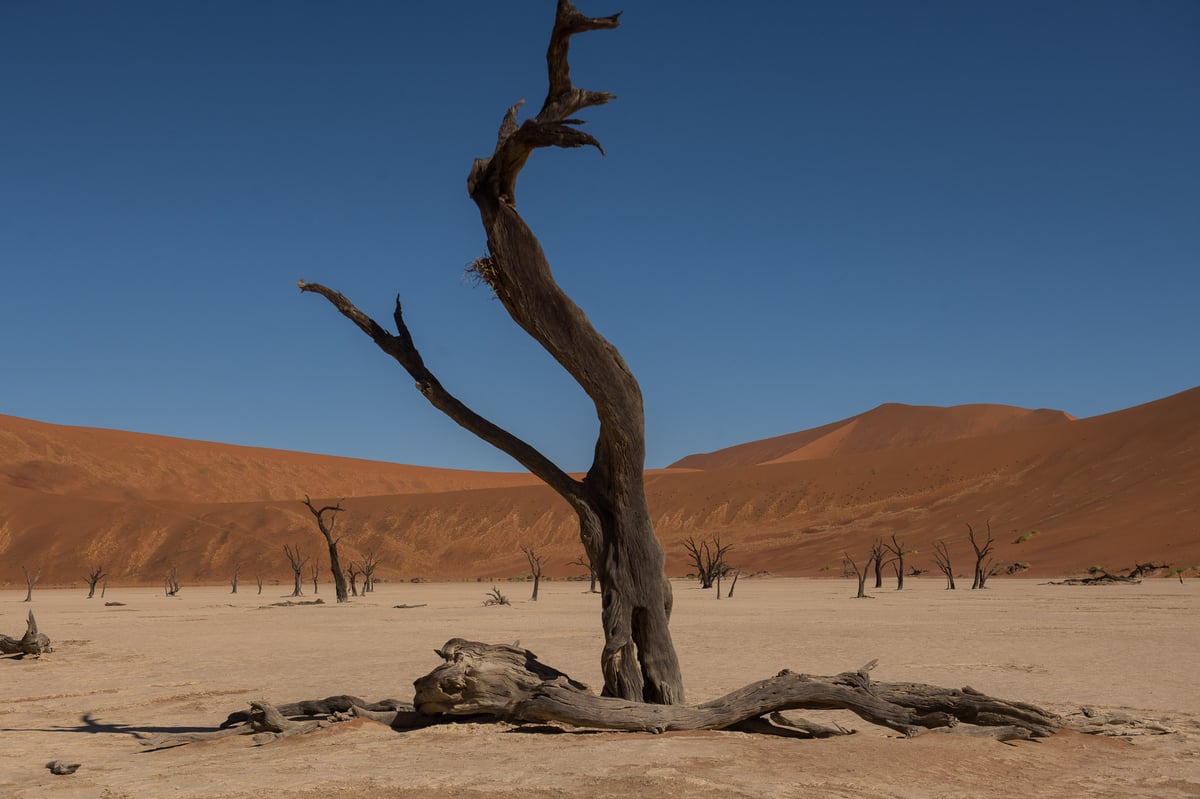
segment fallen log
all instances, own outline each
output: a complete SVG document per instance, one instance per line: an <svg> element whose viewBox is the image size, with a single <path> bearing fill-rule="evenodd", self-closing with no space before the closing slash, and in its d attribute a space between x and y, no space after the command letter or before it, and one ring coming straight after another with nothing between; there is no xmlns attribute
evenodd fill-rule
<svg viewBox="0 0 1200 799"><path fill-rule="evenodd" d="M0 634L0 654L7 655L15 655L19 658L29 655L36 657L53 651L49 638L38 631L37 624L32 611L30 611L27 618L27 629L24 635L19 639Z"/></svg>
<svg viewBox="0 0 1200 799"><path fill-rule="evenodd" d="M719 730L787 710L850 710L867 721L912 737L927 729L967 724L1013 728L1012 737L1047 737L1061 726L1058 717L1036 706L993 698L970 688L950 689L921 684L873 682L868 675L876 664L875 660L857 670L826 677L785 671L717 699L695 706L646 704L593 694L588 688L540 662L530 650L453 639L436 652L446 662L415 682L415 711L425 715L485 715L513 723L552 722L592 729L659 732L671 730Z"/></svg>
<svg viewBox="0 0 1200 799"><path fill-rule="evenodd" d="M414 682L415 692L412 704L390 699L372 703L346 694L276 706L264 701L251 702L251 710L232 713L219 730L167 735L139 735L144 744L160 748L250 733L257 744L325 728L336 722L366 717L402 732L441 724L498 722L651 733L687 730L727 730L801 738L819 738L855 734L853 729L826 726L781 714L791 710L850 710L867 721L911 737L930 732L985 737L1004 742L1046 737L1062 729L1105 735L1155 734L1171 730L1160 724L1105 714L1090 707L1066 719L1032 704L995 698L968 687L952 689L918 683L873 681L870 676L875 660L857 670L826 677L785 671L714 700L693 706L648 704L598 695L519 646L485 644L454 638L435 653L445 662Z"/></svg>

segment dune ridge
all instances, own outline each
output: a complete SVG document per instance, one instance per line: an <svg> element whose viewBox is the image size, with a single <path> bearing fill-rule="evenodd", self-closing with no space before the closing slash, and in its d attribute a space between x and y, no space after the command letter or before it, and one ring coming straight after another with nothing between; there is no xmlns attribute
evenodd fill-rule
<svg viewBox="0 0 1200 799"><path fill-rule="evenodd" d="M651 471L645 479L656 530L667 551L669 574L689 572L680 541L717 535L732 546L728 561L745 572L838 576L843 551L862 556L876 537L894 534L912 550L907 565L932 569L931 548L939 538L949 544L958 571L969 573L966 523L981 531L991 520L998 564L1027 564L1024 576L1076 574L1094 564L1116 570L1149 560L1185 565L1200 562L1200 388L1104 416L1074 420L1066 414L988 406L935 409L889 406L731 454L728 464ZM20 565L43 568L45 584L79 584L88 566L104 563L118 583L156 584L173 564L186 582L222 582L241 564L243 579L291 580L281 545L294 542L319 558L322 541L299 497L304 489L325 498L345 498L343 550L351 556L377 549L386 579L501 579L527 571L520 545L533 546L545 555L549 575L583 575L575 518L563 501L528 475L457 472L55 426L0 417L0 582L21 583Z"/></svg>

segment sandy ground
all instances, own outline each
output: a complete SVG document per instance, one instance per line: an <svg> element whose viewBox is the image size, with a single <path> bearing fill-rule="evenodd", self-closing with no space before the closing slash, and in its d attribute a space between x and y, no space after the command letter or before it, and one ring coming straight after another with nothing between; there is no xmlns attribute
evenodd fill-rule
<svg viewBox="0 0 1200 799"><path fill-rule="evenodd" d="M688 582L677 583L673 630L691 702L704 701L785 668L825 675L881 659L875 678L972 687L1001 697L1031 701L1065 713L1083 703L1165 721L1176 733L1123 740L1064 733L1046 741L1014 745L933 734L906 740L851 718L837 718L861 733L840 739L804 741L731 733L645 734L524 732L501 725L449 725L404 734L361 720L258 748L242 737L146 753L130 732L211 728L252 698L283 702L340 693L411 700L411 681L438 665L433 650L453 636L524 645L548 663L591 685L599 684L599 598L574 581L543 584L540 602L528 602L528 584L501 584L513 607L480 607L489 584L384 584L371 596L342 606L266 607L286 593L278 586L231 595L226 588L188 588L169 600L158 590L109 587L106 598L87 600L80 591L35 590L33 604L22 603L24 591L0 591L0 632L20 636L30 607L56 650L40 660L0 660L0 795L7 797L223 797L506 797L726 796L741 797L1200 797L1200 697L1193 668L1200 660L1200 580L1151 579L1131 587L1051 587L1028 580L994 578L985 592L944 591L940 579L910 579L904 591L880 590L873 601L855 601L849 580L757 579L740 581L734 598L718 601ZM54 758L83 764L74 776L53 776L43 765Z"/></svg>

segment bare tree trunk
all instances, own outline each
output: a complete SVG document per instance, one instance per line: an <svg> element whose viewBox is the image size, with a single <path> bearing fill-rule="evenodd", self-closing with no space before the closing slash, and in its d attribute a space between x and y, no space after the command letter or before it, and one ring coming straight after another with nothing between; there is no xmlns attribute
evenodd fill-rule
<svg viewBox="0 0 1200 799"><path fill-rule="evenodd" d="M362 570L363 580L362 595L375 591L375 581L374 574L379 564L378 550L375 547L366 552L360 564Z"/></svg>
<svg viewBox="0 0 1200 799"><path fill-rule="evenodd" d="M539 555L531 548L526 547L522 545L520 547L523 553L526 554L533 580L533 585L531 601L537 601L539 592L540 581L543 574L543 557Z"/></svg>
<svg viewBox="0 0 1200 799"><path fill-rule="evenodd" d="M27 593L24 602L31 602L32 598L32 590L41 578L41 569L39 568L34 576L31 576L28 570L25 566L21 566L22 570L24 574L27 585Z"/></svg>
<svg viewBox="0 0 1200 799"><path fill-rule="evenodd" d="M729 590L727 594L727 598L731 598L733 596L737 581L741 573L740 570L735 570L733 579L730 586Z"/></svg>
<svg viewBox="0 0 1200 799"><path fill-rule="evenodd" d="M240 563L236 563L233 568L233 573L231 581L231 594L237 594L240 575L241 565Z"/></svg>
<svg viewBox="0 0 1200 799"><path fill-rule="evenodd" d="M866 561L861 569L857 565L853 559L845 552L843 556L844 560L844 565L848 565L852 569L857 581L857 592L855 598L873 598L865 593L865 584L873 564L877 565L878 559L878 555L877 550L873 547Z"/></svg>
<svg viewBox="0 0 1200 799"><path fill-rule="evenodd" d="M313 594L315 595L319 593L319 568L317 564L313 564L311 567L311 571L310 575L313 586Z"/></svg>
<svg viewBox="0 0 1200 799"><path fill-rule="evenodd" d="M338 544L341 540L341 536L334 538L333 533L337 520L337 516L343 509L340 502L317 509L306 494L304 503L316 519L319 529L327 543L330 556L330 568L334 580L337 603L343 603L349 600L346 578L340 565L338 549ZM330 515L326 522L326 514Z"/></svg>
<svg viewBox="0 0 1200 799"><path fill-rule="evenodd" d="M878 589L882 587L882 571L884 564L883 554L885 549L882 539L878 539L873 545L870 556L865 568L869 568L873 562L875 581L874 587Z"/></svg>
<svg viewBox="0 0 1200 799"><path fill-rule="evenodd" d="M935 555L935 561L938 568L947 579L947 590L956 590L952 565L946 544L940 540L934 543Z"/></svg>
<svg viewBox="0 0 1200 799"><path fill-rule="evenodd" d="M93 598L96 586L102 578L106 576L102 565L93 568L85 577L89 588L87 598Z"/></svg>
<svg viewBox="0 0 1200 799"><path fill-rule="evenodd" d="M985 562L993 547L994 543L990 526L990 520L987 520L987 540L980 544L976 538L972 526L968 523L969 540L974 550L976 558L972 589L983 589L993 570L993 563L989 561Z"/></svg>
<svg viewBox="0 0 1200 799"><path fill-rule="evenodd" d="M664 555L652 524L644 492L643 473L645 454L644 409L639 385L616 348L595 330L584 313L557 285L539 241L516 211L515 186L519 173L536 148L601 146L592 136L576 129L578 111L613 100L612 94L578 89L571 80L567 55L571 36L588 31L617 28L618 17L589 18L580 13L569 0L560 0L547 54L549 90L539 114L517 125L520 103L511 107L502 121L494 153L473 163L467 188L478 209L487 238L488 254L476 260L472 270L491 287L512 318L566 369L593 401L600 425L593 463L582 481L576 480L527 443L472 411L443 387L424 362L403 319L399 300L393 314L398 333L390 334L337 291L300 280L300 290L322 295L406 369L426 399L456 422L513 457L558 492L578 514L583 545L597 570L603 597L602 623L606 642L600 658L606 695L663 704L684 702L682 678L668 626L673 601L664 571Z"/></svg>
<svg viewBox="0 0 1200 799"><path fill-rule="evenodd" d="M897 539L895 535L891 535L891 544L884 544L885 549L893 554L894 567L897 579L897 590L902 590L904 581L904 556L909 553Z"/></svg>
<svg viewBox="0 0 1200 799"><path fill-rule="evenodd" d="M165 579L165 595L169 597L178 595L181 588L178 578L178 573L177 566L173 564Z"/></svg>
<svg viewBox="0 0 1200 799"><path fill-rule="evenodd" d="M302 569L309 559L307 556L303 556L299 545L293 546L284 543L283 549L293 571L294 589L291 596L298 597L303 595L302 588Z"/></svg>
<svg viewBox="0 0 1200 799"><path fill-rule="evenodd" d="M359 596L357 585L357 581L360 571L357 563L351 562L347 569L348 585L351 595L355 597Z"/></svg>
<svg viewBox="0 0 1200 799"><path fill-rule="evenodd" d="M260 574L256 575L257 593L259 595L261 595L263 587L264 580L264 576Z"/></svg>

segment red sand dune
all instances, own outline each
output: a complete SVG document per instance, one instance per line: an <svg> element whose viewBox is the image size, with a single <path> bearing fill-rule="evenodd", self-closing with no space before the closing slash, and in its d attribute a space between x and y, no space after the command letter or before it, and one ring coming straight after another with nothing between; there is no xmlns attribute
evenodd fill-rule
<svg viewBox="0 0 1200 799"><path fill-rule="evenodd" d="M685 537L719 535L732 546L728 561L745 571L795 575L839 575L843 551L862 558L876 537L894 534L912 550L908 565L932 569L932 543L945 539L960 573L971 572L966 523L981 532L990 518L998 564L1028 563L1027 575L1064 575L1098 564L1114 570L1151 560L1186 566L1200 561L1200 388L1106 416L1075 420L1063 413L994 406L928 408L888 405L832 425L678 461L690 467L647 474L651 507L672 575L689 572L680 544ZM527 475L458 472L58 426L0 416L0 581L21 584L21 565L43 569L43 584L79 583L89 565L104 564L119 582L159 583L172 563L186 583L226 581L237 562L247 583L256 575L290 581L282 543L298 543L316 557L323 544L300 498L306 490L323 497L346 497L342 548L351 556L377 548L384 578L500 579L527 571L519 544L544 552L549 575L577 575L581 567L567 565L581 555L574 518L562 500Z"/></svg>
<svg viewBox="0 0 1200 799"><path fill-rule="evenodd" d="M770 463L817 459L933 444L991 434L1008 432L1073 420L1071 415L1061 411L1045 409L1029 410L1012 406L976 404L948 407L914 406L888 402L862 414L813 429L734 446L713 452L688 456L671 465L678 468L714 469Z"/></svg>

